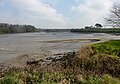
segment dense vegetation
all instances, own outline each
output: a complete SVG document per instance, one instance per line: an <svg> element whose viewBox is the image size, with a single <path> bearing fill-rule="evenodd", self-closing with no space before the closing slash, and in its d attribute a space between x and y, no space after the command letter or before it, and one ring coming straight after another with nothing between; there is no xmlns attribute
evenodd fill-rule
<svg viewBox="0 0 120 84"><path fill-rule="evenodd" d="M13 25L5 23L0 23L0 34L5 33L21 33L30 32L34 32L38 30L33 26L31 25Z"/></svg>
<svg viewBox="0 0 120 84"><path fill-rule="evenodd" d="M34 72L30 73L23 71L25 72L21 71L23 72L18 72L7 75L2 79L0 83L3 84L120 84L120 82L119 78L113 78L112 76L108 75L103 75L102 77L96 76L91 76L93 75L86 77L82 76L84 75L77 74L79 75L73 74L71 71L71 73L55 72L36 72L38 73Z"/></svg>
<svg viewBox="0 0 120 84"><path fill-rule="evenodd" d="M71 29L71 32L75 32L86 33L120 33L120 28L109 28L105 29L97 28L92 28L88 29Z"/></svg>
<svg viewBox="0 0 120 84"><path fill-rule="evenodd" d="M24 69L19 69L13 68L4 73L1 74L0 77L1 75L0 83L3 84L120 84L120 78L119 80L120 74L120 40L112 40L110 41L101 43L93 44L81 47L81 49L72 57L68 57L68 58L54 63L46 67L42 68L39 67L42 65L38 64L26 66Z"/></svg>

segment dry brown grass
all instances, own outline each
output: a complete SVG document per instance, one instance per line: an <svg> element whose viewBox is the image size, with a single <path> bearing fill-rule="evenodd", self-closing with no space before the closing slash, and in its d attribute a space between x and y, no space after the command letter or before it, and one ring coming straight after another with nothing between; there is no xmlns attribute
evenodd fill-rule
<svg viewBox="0 0 120 84"><path fill-rule="evenodd" d="M85 45L87 46L82 46L78 52L77 50L76 56L77 54L77 58L82 59L89 58L87 57L92 57L94 53L94 52L91 46L89 45Z"/></svg>
<svg viewBox="0 0 120 84"><path fill-rule="evenodd" d="M100 54L96 53L93 46L89 45L87 46L82 46L80 50L78 51L77 52L75 59L76 57L76 60L75 60L77 64L78 64L81 71L85 73L92 74L102 75L107 74L111 74L113 76L120 76L120 58L113 57L108 54Z"/></svg>

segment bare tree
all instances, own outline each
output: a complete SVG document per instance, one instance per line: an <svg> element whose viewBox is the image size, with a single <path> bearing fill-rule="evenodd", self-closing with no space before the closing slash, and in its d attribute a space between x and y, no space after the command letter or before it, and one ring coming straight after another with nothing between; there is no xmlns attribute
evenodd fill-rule
<svg viewBox="0 0 120 84"><path fill-rule="evenodd" d="M110 13L109 17L105 18L106 22L111 25L115 27L120 27L120 3L114 3L111 10L110 9Z"/></svg>

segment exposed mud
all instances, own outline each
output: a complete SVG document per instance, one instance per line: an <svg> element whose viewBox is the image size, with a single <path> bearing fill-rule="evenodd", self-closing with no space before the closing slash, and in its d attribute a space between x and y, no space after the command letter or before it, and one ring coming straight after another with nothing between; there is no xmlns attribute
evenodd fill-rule
<svg viewBox="0 0 120 84"><path fill-rule="evenodd" d="M111 35L111 36L107 34L76 34L67 32L63 33L57 33L53 32L55 33L32 33L18 34L14 34L0 35L0 63L11 63L15 65L20 65L18 66L24 65L25 61L33 59L39 59L48 56L52 56L54 54L69 52L71 52L79 50L80 46L84 45L85 44L94 43L111 39L112 38L117 39L115 38L119 38L119 36L115 36Z"/></svg>

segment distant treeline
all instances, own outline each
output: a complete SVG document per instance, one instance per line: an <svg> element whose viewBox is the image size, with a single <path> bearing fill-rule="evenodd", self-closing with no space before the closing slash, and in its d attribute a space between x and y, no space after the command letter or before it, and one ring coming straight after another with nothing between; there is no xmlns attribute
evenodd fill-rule
<svg viewBox="0 0 120 84"><path fill-rule="evenodd" d="M72 30L70 29L40 29L40 31L45 32L70 32Z"/></svg>
<svg viewBox="0 0 120 84"><path fill-rule="evenodd" d="M40 31L45 32L68 32L81 33L120 33L120 28L88 28L84 29L40 29Z"/></svg>
<svg viewBox="0 0 120 84"><path fill-rule="evenodd" d="M105 28L107 29L103 28L105 29L101 28L103 29L99 28L92 28L90 29L71 29L70 33L71 32L75 32L82 33L120 33L120 28Z"/></svg>
<svg viewBox="0 0 120 84"><path fill-rule="evenodd" d="M16 25L4 23L0 23L0 33L23 33L30 32L34 32L38 31L34 26L30 25L17 25L19 24Z"/></svg>

